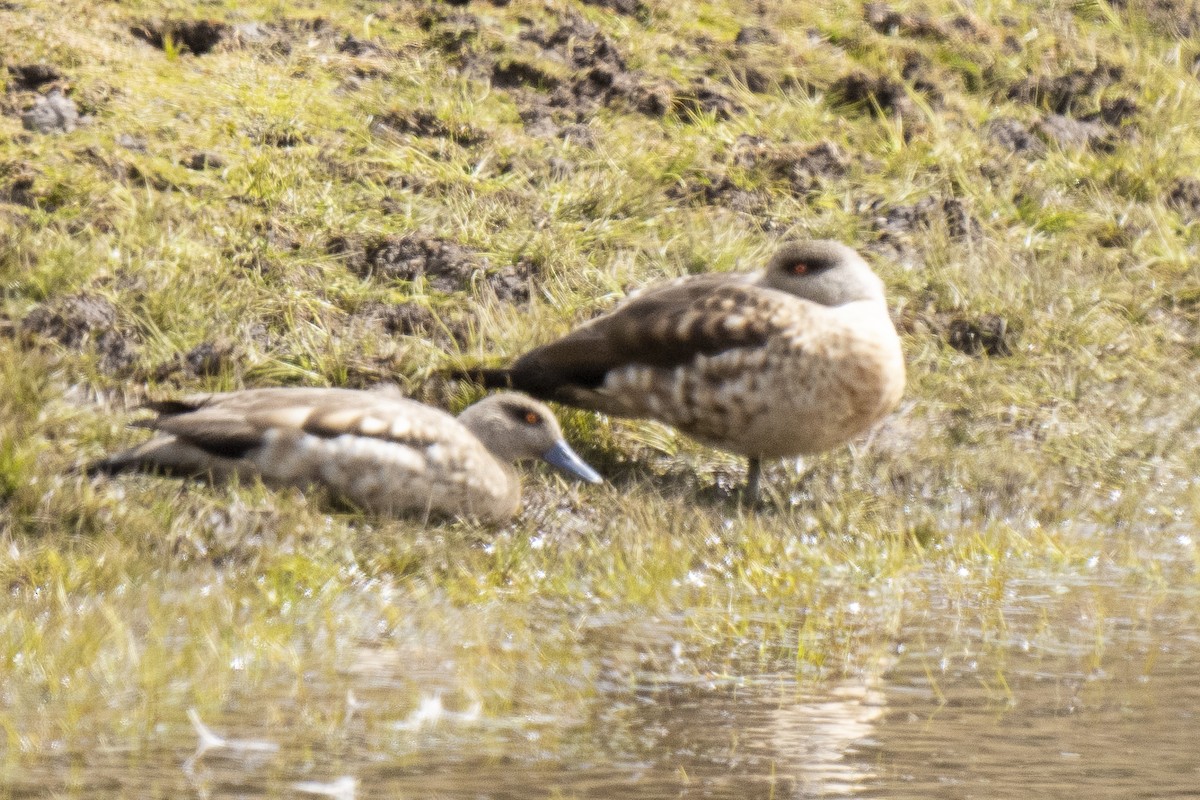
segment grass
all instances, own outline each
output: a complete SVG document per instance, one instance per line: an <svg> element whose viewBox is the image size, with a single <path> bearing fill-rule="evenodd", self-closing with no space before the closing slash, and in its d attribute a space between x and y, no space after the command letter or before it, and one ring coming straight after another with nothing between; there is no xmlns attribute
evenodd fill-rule
<svg viewBox="0 0 1200 800"><path fill-rule="evenodd" d="M163 723L185 731L189 705L210 719L237 697L272 694L289 681L343 686L368 651L449 666L449 677L406 679L393 702L401 717L433 683L482 700L488 715L563 707L584 716L595 693L593 663L612 640L653 653L669 629L695 673L737 675L783 670L815 682L864 669L927 615L1009 640L1053 638L1073 605L1050 598L1040 619L1006 619L1005 599L1017 584L1097 574L1144 596L1170 589L1196 608L1197 520L1197 282L1200 206L1175 196L1200 166L1200 95L1188 42L1160 23L1154 4L983 2L958 28L959 2L900 3L897 33L874 30L857 3L798 3L752 12L735 0L650 4L648 23L566 0L524 5L205 3L202 14L232 25L215 51L195 56L174 36L164 51L131 36L133 24L192 19L191 5L152 0L117 4L23 0L0 11L0 47L6 66L51 63L88 122L66 135L24 132L19 113L36 95L8 72L0 128L0 576L8 596L0 618L0 725L6 770L60 739L77 748L112 736L147 745ZM337 513L319 494L176 484L149 478L88 482L70 468L138 438L127 426L141 397L276 384L360 386L393 379L418 398L459 409L472 395L437 378L442 368L515 354L610 306L627 288L666 276L759 263L785 235L836 236L866 251L885 280L908 358L910 383L902 409L864 442L814 460L806 483L789 464L770 468L770 509L741 512L708 487L740 481L740 464L655 426L562 411L569 437L613 482L591 489L528 473L525 514L499 531ZM1010 118L1035 139L1050 102L1017 89L1101 64L1119 66L1120 77L1073 93L1067 115L1077 121L1122 99L1137 107L1129 119L1100 125L1104 143L1011 151L991 131ZM535 43L565 24L578 42L599 34L623 55L617 75L641 90L683 95L707 85L737 108L640 113L636 92L588 102L564 46ZM474 269L452 290L355 267L336 237L356 247L414 233L467 247ZM999 313L1019 336L1009 357L969 356L947 345L946 323ZM837 81L853 71L894 82L900 93L842 103ZM429 310L431 322L409 334L385 330L378 311L403 303ZM491 86L491 67L508 59L540 69L530 87ZM837 170L804 166L794 154L826 141L848 156ZM964 235L951 213L910 211L927 198L958 203L970 220ZM432 136L387 127L420 111L442 126ZM505 296L497 274L520 267L529 293ZM766 26L774 40L735 47L739 29ZM95 299L111 315L89 323L73 298ZM615 674L635 682L636 666L618 655ZM189 168L196 154L213 154L221 166ZM566 107L550 105L551 86L566 87ZM747 89L750 68L762 76L764 91Z"/></svg>

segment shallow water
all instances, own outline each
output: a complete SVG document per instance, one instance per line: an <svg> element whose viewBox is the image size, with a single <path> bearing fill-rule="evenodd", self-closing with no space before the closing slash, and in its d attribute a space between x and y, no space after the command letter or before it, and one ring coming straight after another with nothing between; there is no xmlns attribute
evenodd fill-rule
<svg viewBox="0 0 1200 800"><path fill-rule="evenodd" d="M865 798L1194 797L1200 792L1200 748L1194 737L1200 718L1200 635L1193 589L1079 578L1013 584L984 613L963 587L929 585L931 595L943 598L862 651L850 678L797 677L797 669L776 669L785 657L754 661L759 667L706 663L673 620L599 619L573 625L573 638L548 629L544 647L573 654L555 674L522 673L521 659L503 691L454 685L455 666L434 646L386 646L367 640L337 673L248 682L219 715L203 720L225 743L198 754L198 734L185 720L121 738L120 703L91 727L103 733L31 752L9 742L3 797L288 797L299 796L497 798L560 797L861 797Z"/></svg>

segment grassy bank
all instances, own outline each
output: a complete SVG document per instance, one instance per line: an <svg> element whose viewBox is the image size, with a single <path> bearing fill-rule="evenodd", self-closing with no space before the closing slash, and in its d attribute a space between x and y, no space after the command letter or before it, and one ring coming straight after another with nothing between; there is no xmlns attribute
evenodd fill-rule
<svg viewBox="0 0 1200 800"><path fill-rule="evenodd" d="M1057 619L1007 621L1003 601L1019 582L1101 573L1141 591L1195 586L1199 474L1200 279L1193 263L1200 240L1200 96L1193 34L1200 20L1185 2L912 4L680 2L605 3L252 3L92 2L20 0L0 5L0 323L0 651L0 717L9 768L54 740L76 746L112 735L148 742L159 724L184 729L189 705L212 717L235 697L287 693L319 731L333 712L304 706L304 681L351 686L354 665L382 653L404 665L399 717L432 685L482 699L486 715L583 703L594 690L589 664L616 639L610 673L631 681L640 662L669 657L657 620L682 647L684 670L707 675L786 669L815 680L863 668L905 636L908 620L935 615L988 636L1050 636L1071 626ZM317 494L175 484L151 478L87 481L70 468L144 436L126 427L142 397L273 384L364 386L393 380L418 399L460 409L472 390L440 380L438 370L520 352L609 307L629 288L661 277L758 264L785 235L839 238L863 250L886 282L911 376L902 408L868 439L804 465L772 465L768 509L740 511L727 495L742 465L657 427L562 411L569 439L611 482L586 488L531 471L524 516L501 531L360 517L336 511ZM58 89L81 115L61 133L25 129L22 115Z"/></svg>

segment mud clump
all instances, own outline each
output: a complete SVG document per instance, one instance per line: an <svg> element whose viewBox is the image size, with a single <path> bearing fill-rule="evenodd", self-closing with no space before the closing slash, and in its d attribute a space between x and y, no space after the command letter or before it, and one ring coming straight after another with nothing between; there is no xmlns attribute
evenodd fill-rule
<svg viewBox="0 0 1200 800"><path fill-rule="evenodd" d="M495 271L489 273L483 278L499 300L507 302L526 302L531 296L530 285L532 279L537 271L534 264L526 259L522 259L513 264L506 265Z"/></svg>
<svg viewBox="0 0 1200 800"><path fill-rule="evenodd" d="M766 192L745 189L737 184L726 175L721 173L716 173L689 180L683 180L667 189L666 193L667 197L693 205L715 205L724 207L736 212L757 216L763 216L769 206L770 198Z"/></svg>
<svg viewBox="0 0 1200 800"><path fill-rule="evenodd" d="M738 32L734 41L735 45L744 46L759 44L777 44L779 40L777 35L768 28L759 26L744 26Z"/></svg>
<svg viewBox="0 0 1200 800"><path fill-rule="evenodd" d="M436 9L430 9L421 16L418 21L419 26L427 35L431 44L444 52L453 54L463 52L480 34L481 26L478 18L468 13L462 12L447 14Z"/></svg>
<svg viewBox="0 0 1200 800"><path fill-rule="evenodd" d="M866 209L876 213L873 223L875 228L886 236L893 237L935 227L940 224L944 225L949 236L953 239L978 238L983 234L982 226L969 211L965 203L957 198L946 198L926 197L915 204L885 208L882 201L875 201Z"/></svg>
<svg viewBox="0 0 1200 800"><path fill-rule="evenodd" d="M975 319L960 317L950 320L945 329L945 341L953 348L968 355L976 356L984 353L994 357L1003 357L1012 355L1017 338L1015 332L1010 329L1005 317L995 314L985 314Z"/></svg>
<svg viewBox="0 0 1200 800"><path fill-rule="evenodd" d="M527 87L544 92L556 89L562 83L559 79L534 64L520 60L508 60L498 62L494 65L491 74L491 82L494 87L505 89L520 87Z"/></svg>
<svg viewBox="0 0 1200 800"><path fill-rule="evenodd" d="M45 85L62 80L63 74L54 66L42 63L21 65L10 65L6 68L10 76L8 91L36 91Z"/></svg>
<svg viewBox="0 0 1200 800"><path fill-rule="evenodd" d="M211 376L219 374L224 367L231 362L234 351L232 344L224 341L205 342L193 348L183 356L183 364L188 373L195 376Z"/></svg>
<svg viewBox="0 0 1200 800"><path fill-rule="evenodd" d="M1179 178L1173 183L1166 196L1166 205L1179 213L1185 221L1193 221L1200 218L1200 180L1189 176Z"/></svg>
<svg viewBox="0 0 1200 800"><path fill-rule="evenodd" d="M35 187L37 177L35 172L26 165L18 165L10 174L4 174L8 171L0 167L0 176L4 176L0 183L0 203L9 203L30 208L35 207L37 203Z"/></svg>
<svg viewBox="0 0 1200 800"><path fill-rule="evenodd" d="M830 93L838 105L868 107L872 114L902 116L911 115L915 109L913 104L901 83L885 76L872 76L860 71L856 71L837 80L830 87Z"/></svg>
<svg viewBox="0 0 1200 800"><path fill-rule="evenodd" d="M1054 77L1031 77L1013 86L1007 93L1008 99L1037 105L1057 114L1065 115L1072 114L1081 103L1085 103L1105 89L1122 79L1124 72L1120 66L1102 63L1091 70L1075 69Z"/></svg>
<svg viewBox="0 0 1200 800"><path fill-rule="evenodd" d="M405 236L384 238L369 243L360 250L352 243L340 237L330 241L327 248L333 254L347 256L347 267L360 278L378 277L383 279L412 281L423 280L433 289L448 293L465 290L469 287L474 273L486 266L486 261L479 259L476 253L456 243L439 238L420 234L412 234Z"/></svg>
<svg viewBox="0 0 1200 800"><path fill-rule="evenodd" d="M416 302L394 304L378 302L369 302L352 314L354 318L379 327L389 336L412 336L431 341L442 346L453 343L463 347L469 339L470 326L465 316L438 316L428 307Z"/></svg>
<svg viewBox="0 0 1200 800"><path fill-rule="evenodd" d="M31 311L23 320L21 326L24 333L37 335L56 341L67 348L78 349L90 344L98 356L100 370L110 374L127 372L137 357L137 348L134 336L120 329L117 323L117 311L111 302L99 296L83 293L45 303Z"/></svg>
<svg viewBox="0 0 1200 800"><path fill-rule="evenodd" d="M712 114L725 120L742 108L708 80L699 77L685 87L668 80L655 79L629 67L622 53L598 27L578 17L567 21L551 33L535 29L524 31L520 38L539 47L544 57L561 63L572 71L570 78L560 81L549 81L533 71L517 72L502 70L501 81L516 81L527 77L520 85L535 88L550 88L546 99L526 99L526 106L544 109L527 114L537 125L544 126L547 117L553 122L583 122L600 106L623 106L649 116Z"/></svg>
<svg viewBox="0 0 1200 800"><path fill-rule="evenodd" d="M339 53L355 57L361 57L374 56L383 54L384 50L381 46L373 42L359 38L347 32L334 48Z"/></svg>
<svg viewBox="0 0 1200 800"><path fill-rule="evenodd" d="M689 88L676 90L667 107L670 112L683 116L696 116L709 113L719 120L727 120L744 110L742 106L731 99L712 83L702 79L696 79Z"/></svg>
<svg viewBox="0 0 1200 800"><path fill-rule="evenodd" d="M203 342L185 353L179 354L152 370L149 376L158 381L163 381L173 376L181 374L191 378L216 376L235 361L235 348L232 343L224 340Z"/></svg>
<svg viewBox="0 0 1200 800"><path fill-rule="evenodd" d="M1102 100L1099 111L1082 118L1086 121L1096 121L1114 127L1120 126L1131 120L1139 113L1140 109L1136 102L1130 98L1122 96L1114 98Z"/></svg>
<svg viewBox="0 0 1200 800"><path fill-rule="evenodd" d="M221 169L226 166L226 162L224 158L218 154L206 151L200 151L189 154L181 163L188 169L195 171L201 171L211 169Z"/></svg>
<svg viewBox="0 0 1200 800"><path fill-rule="evenodd" d="M649 9L639 0L582 0L583 4L605 8L627 16L632 16L643 21L647 20L649 16Z"/></svg>
<svg viewBox="0 0 1200 800"><path fill-rule="evenodd" d="M1026 154L1034 156L1042 155L1046 150L1044 142L1039 139L1020 121L1012 118L998 118L989 122L986 128L986 134L989 139L1004 149L1016 154Z"/></svg>
<svg viewBox="0 0 1200 800"><path fill-rule="evenodd" d="M214 20L195 20L193 21L146 21L129 29L133 36L160 49L166 49L169 42L181 45L197 56L209 53L229 34L229 26L222 22Z"/></svg>
<svg viewBox="0 0 1200 800"><path fill-rule="evenodd" d="M447 139L466 147L478 145L487 139L485 134L466 124L449 124L428 110L416 110L407 112L387 112L376 119L371 128L377 135L386 134L414 135L418 137Z"/></svg>
<svg viewBox="0 0 1200 800"><path fill-rule="evenodd" d="M903 14L882 2L869 2L864 5L864 18L868 25L877 32L887 35L901 35L917 37L928 37L942 39L947 38L948 32L931 18L923 14Z"/></svg>
<svg viewBox="0 0 1200 800"><path fill-rule="evenodd" d="M732 158L734 163L747 170L764 172L770 179L785 182L795 195L804 196L821 186L826 180L844 177L851 163L849 156L836 144L830 141L822 141L814 145L797 144L775 145L760 137L743 135L735 142Z"/></svg>

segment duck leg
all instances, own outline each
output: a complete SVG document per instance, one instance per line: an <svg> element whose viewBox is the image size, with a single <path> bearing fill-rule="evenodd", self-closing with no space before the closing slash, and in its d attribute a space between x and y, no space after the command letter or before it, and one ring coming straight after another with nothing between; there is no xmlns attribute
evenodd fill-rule
<svg viewBox="0 0 1200 800"><path fill-rule="evenodd" d="M756 457L750 457L748 461L747 478L744 493L744 498L751 503L757 503L759 495L759 487L761 471L761 459Z"/></svg>

